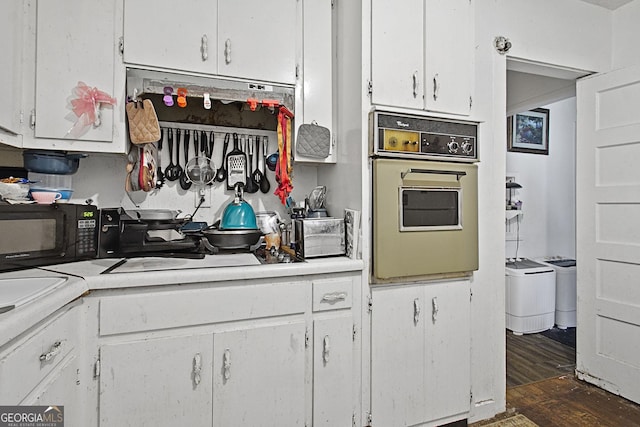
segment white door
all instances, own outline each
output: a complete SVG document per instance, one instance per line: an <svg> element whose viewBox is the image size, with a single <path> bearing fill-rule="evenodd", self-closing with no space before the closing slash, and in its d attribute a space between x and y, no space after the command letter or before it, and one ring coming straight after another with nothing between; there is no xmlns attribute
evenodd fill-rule
<svg viewBox="0 0 640 427"><path fill-rule="evenodd" d="M187 71L215 74L217 70L217 5L215 1L207 0L194 0L179 3L169 0L127 0L124 5L124 60L128 63L155 66Z"/></svg>
<svg viewBox="0 0 640 427"><path fill-rule="evenodd" d="M350 426L352 422L353 406L352 398L353 394L353 339L352 330L353 320L350 311L346 311L342 316L314 320L313 371L313 426L322 426L331 427Z"/></svg>
<svg viewBox="0 0 640 427"><path fill-rule="evenodd" d="M213 426L292 427L305 425L305 323L301 321L249 329L227 331L214 334L213 381Z"/></svg>
<svg viewBox="0 0 640 427"><path fill-rule="evenodd" d="M636 402L640 402L640 289L640 172L638 165L640 157L640 65L582 79L577 83L577 165L576 169L577 243L577 324L577 369L579 377Z"/></svg>
<svg viewBox="0 0 640 427"><path fill-rule="evenodd" d="M296 38L297 0L273 0L269 1L257 0L220 0L218 4L218 71L220 75L283 83L296 84Z"/></svg>
<svg viewBox="0 0 640 427"><path fill-rule="evenodd" d="M209 334L180 337L143 340L131 342L107 344L100 347L101 367L99 400L100 416L100 427L147 426L212 426L212 359L213 337Z"/></svg>
<svg viewBox="0 0 640 427"><path fill-rule="evenodd" d="M375 425L390 427L413 426L424 422L426 417L425 380L425 316L431 316L424 313L425 305L424 284L415 286L407 285L372 289L371 358L371 408L375 418Z"/></svg>
<svg viewBox="0 0 640 427"><path fill-rule="evenodd" d="M424 65L423 61L424 55L423 25L424 15L424 5L422 0L413 0L400 2L393 0L373 0L371 6L372 24L372 52L371 77L373 86L372 95L372 102L376 104L420 109L424 108L424 92L423 83Z"/></svg>
<svg viewBox="0 0 640 427"><path fill-rule="evenodd" d="M116 2L112 1L90 1L75 0L71 1L37 1L36 112L35 137L59 139L65 138L78 119L72 112L70 100L80 96L73 91L80 81L92 88L96 88L112 97L116 97L114 81ZM119 105L114 107L104 105L100 110L100 120L88 126L86 132L79 137L66 140L80 139L111 144L113 140L114 109L123 107ZM94 151L109 151L109 148L101 147L96 142Z"/></svg>
<svg viewBox="0 0 640 427"><path fill-rule="evenodd" d="M0 128L5 129L15 134L20 133L20 113L22 97L22 50L23 39L22 35L23 21L23 0L10 0L2 2L0 18L0 54L4 60L0 70L0 80L3 84L5 93L3 101L0 105Z"/></svg>

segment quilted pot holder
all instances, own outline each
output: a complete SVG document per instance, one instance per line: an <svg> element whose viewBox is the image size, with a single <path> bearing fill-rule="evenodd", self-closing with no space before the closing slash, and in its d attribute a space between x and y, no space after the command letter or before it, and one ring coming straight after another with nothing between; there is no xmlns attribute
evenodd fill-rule
<svg viewBox="0 0 640 427"><path fill-rule="evenodd" d="M311 124L302 124L299 128L296 143L296 153L302 156L316 158L325 158L329 156L331 140L330 135L330 129L320 126L314 122Z"/></svg>
<svg viewBox="0 0 640 427"><path fill-rule="evenodd" d="M129 127L129 133L130 139L133 144L141 144L155 142L160 139L160 128L155 110L151 100L146 99L141 101L127 103L126 107L126 111Z"/></svg>

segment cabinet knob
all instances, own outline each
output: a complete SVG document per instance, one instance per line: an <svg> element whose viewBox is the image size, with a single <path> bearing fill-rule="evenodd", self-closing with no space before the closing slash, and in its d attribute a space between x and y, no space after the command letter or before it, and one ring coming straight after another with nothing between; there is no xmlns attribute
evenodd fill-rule
<svg viewBox="0 0 640 427"><path fill-rule="evenodd" d="M418 94L419 84L418 75L418 71L414 72L412 76L413 82L413 97L416 98L417 98Z"/></svg>
<svg viewBox="0 0 640 427"><path fill-rule="evenodd" d="M202 61L206 61L208 58L208 39L206 34L204 34L201 39L201 47Z"/></svg>
<svg viewBox="0 0 640 427"><path fill-rule="evenodd" d="M225 48L224 52L225 56L225 62L226 64L230 64L231 62L231 40L229 39L228 38L225 42Z"/></svg>
<svg viewBox="0 0 640 427"><path fill-rule="evenodd" d="M414 299L414 323L416 326L419 322L420 314L420 302L419 298L415 298L417 299Z"/></svg>
<svg viewBox="0 0 640 427"><path fill-rule="evenodd" d="M230 379L230 370L231 366L230 357L230 351L229 349L225 349L223 359L223 376L225 381Z"/></svg>
<svg viewBox="0 0 640 427"><path fill-rule="evenodd" d="M196 386L200 384L201 380L202 360L201 355L200 353L196 353L193 359L193 379L194 383Z"/></svg>
<svg viewBox="0 0 640 427"><path fill-rule="evenodd" d="M326 335L323 340L323 361L325 365L329 362L330 346L329 337L330 336Z"/></svg>
<svg viewBox="0 0 640 427"><path fill-rule="evenodd" d="M439 309L438 306L437 297L433 297L432 300L432 320L434 324L436 322Z"/></svg>
<svg viewBox="0 0 640 427"><path fill-rule="evenodd" d="M440 86L438 80L438 74L435 74L433 78L433 100L436 101L437 101L439 94L439 90Z"/></svg>

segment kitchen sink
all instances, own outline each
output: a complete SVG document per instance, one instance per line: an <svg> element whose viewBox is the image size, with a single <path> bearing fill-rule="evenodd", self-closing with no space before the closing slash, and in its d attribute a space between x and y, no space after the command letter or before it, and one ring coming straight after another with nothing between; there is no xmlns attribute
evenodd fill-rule
<svg viewBox="0 0 640 427"><path fill-rule="evenodd" d="M66 277L29 277L25 278L12 278L0 279L0 313L8 311L19 306L27 303L43 295L67 281Z"/></svg>

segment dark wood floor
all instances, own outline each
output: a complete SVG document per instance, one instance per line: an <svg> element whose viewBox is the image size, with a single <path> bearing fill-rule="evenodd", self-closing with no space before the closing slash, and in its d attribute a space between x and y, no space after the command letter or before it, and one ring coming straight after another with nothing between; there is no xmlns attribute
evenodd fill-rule
<svg viewBox="0 0 640 427"><path fill-rule="evenodd" d="M575 378L575 350L571 347L557 342L540 334L530 334L517 336L507 331L506 341L507 351L507 411L491 420L487 420L471 425L477 427L499 420L505 420L520 414L542 427L640 427L640 406Z"/></svg>

